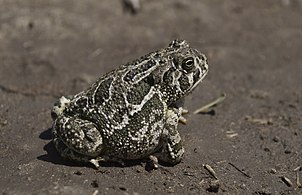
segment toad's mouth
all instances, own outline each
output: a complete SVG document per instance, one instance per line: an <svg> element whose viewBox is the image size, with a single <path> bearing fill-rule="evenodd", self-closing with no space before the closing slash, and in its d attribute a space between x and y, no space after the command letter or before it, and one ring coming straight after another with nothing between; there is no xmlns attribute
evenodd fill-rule
<svg viewBox="0 0 302 195"><path fill-rule="evenodd" d="M173 108L179 108L184 106L185 98L185 96L183 96L181 97L175 101L171 103L168 107ZM197 86L204 78L207 74L208 70L207 68L203 73L202 71L202 76L199 78L198 79L190 89L187 93L188 94L192 93L192 92Z"/></svg>
<svg viewBox="0 0 302 195"><path fill-rule="evenodd" d="M204 78L207 74L208 73L208 69L204 69L202 72L202 69L200 74L202 75L200 77L194 84L191 88L190 91L193 91L196 87Z"/></svg>

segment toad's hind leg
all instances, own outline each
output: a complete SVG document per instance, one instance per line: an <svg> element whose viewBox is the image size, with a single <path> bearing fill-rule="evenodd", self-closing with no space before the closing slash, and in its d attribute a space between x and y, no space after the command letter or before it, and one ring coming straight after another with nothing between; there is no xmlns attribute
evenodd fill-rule
<svg viewBox="0 0 302 195"><path fill-rule="evenodd" d="M168 115L167 120L164 129L163 144L162 148L159 153L154 154L159 160L173 165L179 163L181 160L183 156L184 152L184 150L179 132L177 131L177 127L179 119L181 116L182 110L181 108L179 109L174 109L168 110L167 117Z"/></svg>
<svg viewBox="0 0 302 195"><path fill-rule="evenodd" d="M62 157L71 160L73 160L84 163L91 162L97 166L93 161L98 161L102 159L97 159L101 155L103 148L102 138L100 133L93 123L89 121L76 118L76 117L63 116L59 116L55 121L53 127L53 141L56 148Z"/></svg>

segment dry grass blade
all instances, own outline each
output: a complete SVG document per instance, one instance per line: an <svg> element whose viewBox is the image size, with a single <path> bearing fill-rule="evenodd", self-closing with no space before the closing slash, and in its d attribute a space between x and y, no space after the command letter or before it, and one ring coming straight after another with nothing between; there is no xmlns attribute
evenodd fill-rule
<svg viewBox="0 0 302 195"><path fill-rule="evenodd" d="M241 173L245 176L249 178L250 178L252 177L240 169L235 165L233 163L229 162L228 164L235 168L235 169Z"/></svg>
<svg viewBox="0 0 302 195"><path fill-rule="evenodd" d="M300 181L299 175L299 171L301 171L302 167L300 166L299 166L293 170L296 172L296 184L298 188L302 188L302 185Z"/></svg>
<svg viewBox="0 0 302 195"><path fill-rule="evenodd" d="M273 123L273 119L269 118L271 119L266 119L254 118L250 116L246 116L245 119L245 120L256 123L263 125L272 125Z"/></svg>
<svg viewBox="0 0 302 195"><path fill-rule="evenodd" d="M187 119L182 116L179 118L179 122L185 125L187 124Z"/></svg>
<svg viewBox="0 0 302 195"><path fill-rule="evenodd" d="M302 186L300 180L298 171L296 171L296 184L298 188L301 188Z"/></svg>
<svg viewBox="0 0 302 195"><path fill-rule="evenodd" d="M293 186L293 184L290 179L284 176L281 176L281 180L289 187Z"/></svg>
<svg viewBox="0 0 302 195"><path fill-rule="evenodd" d="M209 109L214 106L215 106L220 103L226 98L226 94L224 92L222 95L215 100L200 108L194 111L194 114L202 113L206 113L209 112Z"/></svg>
<svg viewBox="0 0 302 195"><path fill-rule="evenodd" d="M99 191L97 190L95 190L92 195L97 195Z"/></svg>
<svg viewBox="0 0 302 195"><path fill-rule="evenodd" d="M210 165L206 164L204 164L203 167L216 179L218 179L214 170Z"/></svg>
<svg viewBox="0 0 302 195"><path fill-rule="evenodd" d="M299 166L294 169L295 173L297 171L301 171L302 169L302 167L300 166Z"/></svg>

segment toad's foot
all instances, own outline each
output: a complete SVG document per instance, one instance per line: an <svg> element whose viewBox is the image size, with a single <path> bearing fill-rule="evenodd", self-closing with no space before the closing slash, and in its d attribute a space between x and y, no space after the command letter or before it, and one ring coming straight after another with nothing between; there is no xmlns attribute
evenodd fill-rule
<svg viewBox="0 0 302 195"><path fill-rule="evenodd" d="M151 154L148 158L148 160L146 166L147 171L149 171L153 170L158 169L159 166L157 157L152 155Z"/></svg>

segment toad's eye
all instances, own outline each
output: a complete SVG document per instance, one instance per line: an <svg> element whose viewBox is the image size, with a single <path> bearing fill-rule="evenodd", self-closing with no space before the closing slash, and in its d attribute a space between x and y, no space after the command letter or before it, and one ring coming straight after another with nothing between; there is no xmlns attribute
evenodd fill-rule
<svg viewBox="0 0 302 195"><path fill-rule="evenodd" d="M184 59L181 66L182 68L183 69L188 72L191 72L189 71L193 70L194 66L194 59L191 57L187 57L189 58Z"/></svg>

